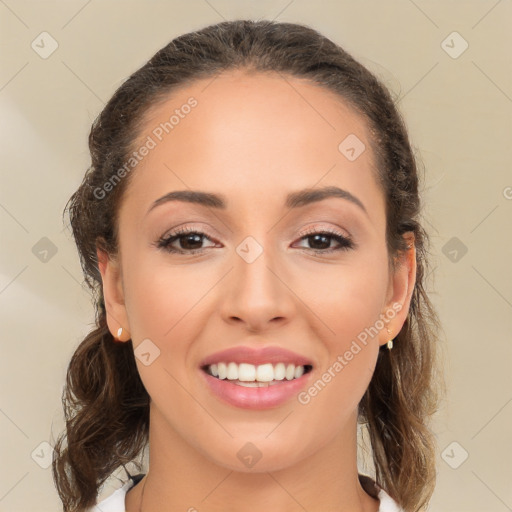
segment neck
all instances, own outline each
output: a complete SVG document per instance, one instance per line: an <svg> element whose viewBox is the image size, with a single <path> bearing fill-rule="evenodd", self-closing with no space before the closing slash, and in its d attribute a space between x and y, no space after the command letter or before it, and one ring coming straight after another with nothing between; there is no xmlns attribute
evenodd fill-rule
<svg viewBox="0 0 512 512"><path fill-rule="evenodd" d="M262 451L262 457L252 468L243 471L238 468L226 467L207 457L175 432L153 406L151 411L150 432L150 469L143 481L126 495L126 512L168 512L178 510L202 510L210 512L256 512L266 508L272 503L272 509L284 512L319 512L327 510L335 510L341 512L378 512L379 502L364 491L359 483L357 465L357 425L355 415L347 424L345 429L311 455L297 446L294 464L283 464L279 457L263 456L271 451L266 446ZM227 448L238 452L246 443L231 439L232 446Z"/></svg>

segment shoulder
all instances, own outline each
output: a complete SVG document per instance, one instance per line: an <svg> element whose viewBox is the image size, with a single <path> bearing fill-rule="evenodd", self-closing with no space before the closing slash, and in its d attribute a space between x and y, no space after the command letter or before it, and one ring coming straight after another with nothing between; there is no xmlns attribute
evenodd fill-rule
<svg viewBox="0 0 512 512"><path fill-rule="evenodd" d="M93 508L91 508L86 512L125 512L125 498L128 491L130 489L141 480L144 475L131 476L124 485L115 491L109 496L96 504Z"/></svg>
<svg viewBox="0 0 512 512"><path fill-rule="evenodd" d="M359 474L359 480L364 490L370 495L380 501L380 504L378 512L404 512L404 510L387 494L385 490L378 485L376 483L373 479L366 475Z"/></svg>

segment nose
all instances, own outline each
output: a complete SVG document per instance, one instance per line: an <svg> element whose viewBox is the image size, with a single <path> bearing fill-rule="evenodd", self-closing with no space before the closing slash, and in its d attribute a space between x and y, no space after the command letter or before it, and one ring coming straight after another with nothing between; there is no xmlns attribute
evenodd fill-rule
<svg viewBox="0 0 512 512"><path fill-rule="evenodd" d="M270 255L270 251L264 250L257 259L249 263L236 253L234 257L234 267L225 280L221 310L221 315L227 323L243 325L248 332L260 332L276 325L284 325L290 321L294 310L293 293L286 284L286 274Z"/></svg>

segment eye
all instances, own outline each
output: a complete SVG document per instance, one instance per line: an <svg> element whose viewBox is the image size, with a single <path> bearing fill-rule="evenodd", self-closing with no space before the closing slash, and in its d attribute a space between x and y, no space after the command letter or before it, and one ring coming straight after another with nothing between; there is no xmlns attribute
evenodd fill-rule
<svg viewBox="0 0 512 512"><path fill-rule="evenodd" d="M205 250L201 246L203 242L203 239L211 240L207 234L192 228L180 228L168 235L161 238L157 241L157 247L172 253L189 254L194 254ZM182 247L180 249L172 245L176 242Z"/></svg>
<svg viewBox="0 0 512 512"><path fill-rule="evenodd" d="M309 249L318 254L326 254L342 250L349 250L355 248L355 244L351 238L335 230L326 229L324 230L320 230L312 229L302 236L301 240L307 240L310 244L318 246ZM338 247L331 248L330 245L333 240L338 243Z"/></svg>
<svg viewBox="0 0 512 512"><path fill-rule="evenodd" d="M205 233L193 228L180 228L161 238L156 243L157 247L171 253L188 254L196 254L204 251L206 247L202 247L204 240L213 240ZM323 230L312 229L301 236L300 241L304 240L317 247L303 248L321 255L343 250L347 250L355 248L355 244L351 238L335 230L331 230L327 229ZM339 245L333 248L331 246L333 240ZM180 246L176 248L176 242ZM209 247L215 247L214 243Z"/></svg>

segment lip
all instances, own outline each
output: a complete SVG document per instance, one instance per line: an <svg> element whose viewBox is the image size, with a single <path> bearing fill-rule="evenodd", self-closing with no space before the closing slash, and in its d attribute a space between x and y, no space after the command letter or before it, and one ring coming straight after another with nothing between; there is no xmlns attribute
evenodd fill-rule
<svg viewBox="0 0 512 512"><path fill-rule="evenodd" d="M239 364L244 363L259 365L269 363L276 364L280 362L287 364L293 364L303 366L308 365L313 366L312 361L306 357L283 348L275 346L270 346L259 348L252 348L248 346L236 346L207 356L200 364L201 368L221 362L227 363L232 362Z"/></svg>
<svg viewBox="0 0 512 512"><path fill-rule="evenodd" d="M279 381L279 383L271 386L254 388L240 386L225 379L218 379L200 368L199 372L203 377L208 388L219 399L235 407L247 409L259 410L277 407L285 403L307 386L308 386L313 374L312 370L298 378L288 381Z"/></svg>

